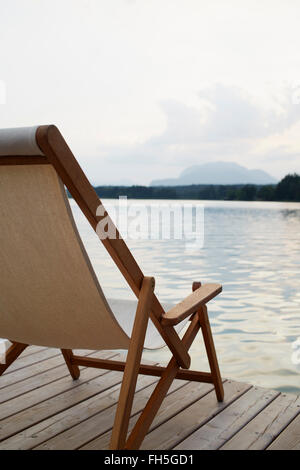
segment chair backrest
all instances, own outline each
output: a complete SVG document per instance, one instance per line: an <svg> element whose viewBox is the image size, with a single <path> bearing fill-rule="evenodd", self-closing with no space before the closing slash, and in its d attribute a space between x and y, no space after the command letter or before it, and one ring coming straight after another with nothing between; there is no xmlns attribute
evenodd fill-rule
<svg viewBox="0 0 300 470"><path fill-rule="evenodd" d="M47 160L43 161L43 152L38 145L36 139L37 128L6 129L0 130L0 337L23 343L70 349L128 349L130 339L117 322L105 298L85 250L74 221L64 186L53 165Z"/></svg>

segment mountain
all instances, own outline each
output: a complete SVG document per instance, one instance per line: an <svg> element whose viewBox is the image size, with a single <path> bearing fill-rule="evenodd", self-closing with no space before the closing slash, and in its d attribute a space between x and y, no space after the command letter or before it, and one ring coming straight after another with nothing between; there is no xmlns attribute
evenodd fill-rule
<svg viewBox="0 0 300 470"><path fill-rule="evenodd" d="M175 186L197 184L201 184L205 185L209 184L222 185L247 184L255 184L259 185L272 184L276 184L277 180L264 171L255 169L253 171L233 162L212 162L204 164L192 166L185 169L178 178L155 180L151 182L150 186Z"/></svg>

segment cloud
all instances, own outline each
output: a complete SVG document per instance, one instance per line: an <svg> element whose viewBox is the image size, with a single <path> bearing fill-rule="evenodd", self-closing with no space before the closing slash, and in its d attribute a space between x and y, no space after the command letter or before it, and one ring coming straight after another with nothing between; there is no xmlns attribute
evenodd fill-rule
<svg viewBox="0 0 300 470"><path fill-rule="evenodd" d="M267 161L273 162L280 161L294 161L298 159L300 159L300 151L296 152L290 151L289 147L286 145L282 145L275 148L273 148L264 154L264 160Z"/></svg>
<svg viewBox="0 0 300 470"><path fill-rule="evenodd" d="M130 179L137 184L149 184L152 180L164 178L176 178L185 168L199 164L218 161L235 162L250 169L259 168L279 179L291 171L300 172L300 146L298 152L296 136L298 123L300 128L300 104L293 104L293 90L288 87L282 88L267 99L267 95L255 96L241 88L219 84L200 90L193 105L175 100L164 100L160 102L160 108L165 118L164 130L138 144L122 144L114 146L104 146L99 144L97 155L90 162L93 167L93 175L99 175L99 182L115 183L122 178Z"/></svg>
<svg viewBox="0 0 300 470"><path fill-rule="evenodd" d="M300 106L292 103L292 90L286 87L266 105L262 105L258 98L251 95L241 88L217 84L199 92L197 102L194 107L174 100L165 100L160 103L161 109L166 118L166 128L161 134L150 138L141 144L121 149L106 149L106 156L111 163L120 163L126 159L126 163L149 165L163 161L171 165L180 166L213 160L229 160L238 161L243 164L245 159L255 155L255 149L258 142L282 133L300 121ZM280 159L280 147L276 147L274 158ZM283 157L289 155L288 147L283 149ZM265 158L270 160L273 151L269 150L269 155Z"/></svg>
<svg viewBox="0 0 300 470"><path fill-rule="evenodd" d="M190 107L178 102L170 101L163 102L161 106L167 117L167 129L161 136L150 140L147 144L172 143L215 142L238 141L246 139L256 139L282 132L300 120L300 106L293 104L292 99L292 89L285 87L278 96L274 97L269 107L263 107L259 100L239 87L227 86L219 83L214 86L201 90L198 95L201 105L197 107Z"/></svg>

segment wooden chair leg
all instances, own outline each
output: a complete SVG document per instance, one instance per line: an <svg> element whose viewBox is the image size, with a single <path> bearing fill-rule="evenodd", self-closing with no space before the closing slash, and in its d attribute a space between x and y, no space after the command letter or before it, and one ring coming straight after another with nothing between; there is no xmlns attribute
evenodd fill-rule
<svg viewBox="0 0 300 470"><path fill-rule="evenodd" d="M179 370L179 365L175 357L173 357L166 368L145 407L137 421L127 440L125 450L138 450L150 427L167 393ZM189 327L186 332L182 340L183 343L188 351L200 328L198 316L194 316Z"/></svg>
<svg viewBox="0 0 300 470"><path fill-rule="evenodd" d="M66 349L61 349L61 351L65 360L66 364L73 379L76 380L79 378L80 374L80 370L78 366L72 362L73 356L72 350Z"/></svg>
<svg viewBox="0 0 300 470"><path fill-rule="evenodd" d="M144 439L160 407L179 369L179 366L175 358L172 358L169 363L166 369L155 388L145 407L135 425L126 443L126 450L138 450Z"/></svg>
<svg viewBox="0 0 300 470"><path fill-rule="evenodd" d="M218 401L221 402L224 400L224 391L221 377L218 362L212 334L206 305L204 305L198 312L203 337L207 354L216 394Z"/></svg>
<svg viewBox="0 0 300 470"><path fill-rule="evenodd" d="M142 288L140 292L138 304L128 352L118 404L111 438L110 447L111 450L124 449L126 440L129 422L140 365L146 332L153 299L154 283L154 279L150 277L145 277L143 281Z"/></svg>
<svg viewBox="0 0 300 470"><path fill-rule="evenodd" d="M8 367L15 361L28 345L20 343L14 342L13 342L10 348L7 350L5 358L5 362L4 364L0 364L0 377Z"/></svg>

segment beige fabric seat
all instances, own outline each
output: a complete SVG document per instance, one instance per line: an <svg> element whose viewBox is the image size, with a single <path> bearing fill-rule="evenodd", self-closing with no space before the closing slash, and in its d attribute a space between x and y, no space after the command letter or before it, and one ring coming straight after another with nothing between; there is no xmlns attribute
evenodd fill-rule
<svg viewBox="0 0 300 470"><path fill-rule="evenodd" d="M84 247L74 221L64 187L53 167L49 165L2 165L0 169L0 296L0 337L7 338L19 342L60 348L79 349L128 349L135 309L130 313L131 302L112 301L118 312L123 329L116 319L104 295ZM0 155L42 155L35 141L36 127L7 130L0 130ZM149 324L144 348L155 348L164 345L153 324Z"/></svg>

